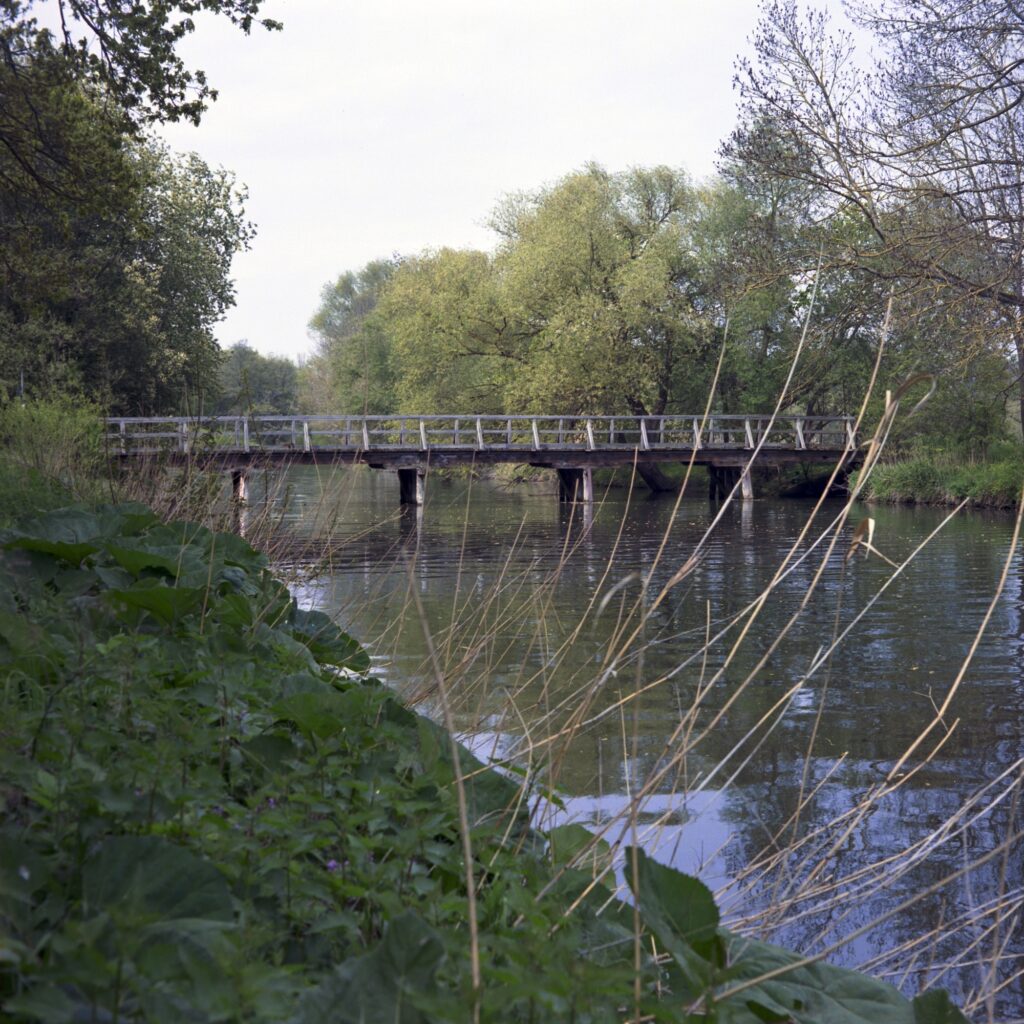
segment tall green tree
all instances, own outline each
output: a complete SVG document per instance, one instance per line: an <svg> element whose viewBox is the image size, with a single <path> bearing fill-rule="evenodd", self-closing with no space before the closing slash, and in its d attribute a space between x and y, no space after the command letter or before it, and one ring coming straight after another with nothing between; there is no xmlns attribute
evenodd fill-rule
<svg viewBox="0 0 1024 1024"><path fill-rule="evenodd" d="M194 28L192 16L201 11L223 14L247 32L257 23L261 0L183 0L179 3L125 5L111 0L0 0L0 396L19 390L80 392L126 413L194 408L200 391L213 382L219 358L211 328L234 299L229 273L232 256L247 245L253 231L242 213L244 195L227 172L211 170L196 158L178 158L145 138L145 125L157 120L197 119L215 94L201 73L186 68L175 48ZM40 26L34 16L41 11L62 28L56 33Z"/></svg>
<svg viewBox="0 0 1024 1024"><path fill-rule="evenodd" d="M375 317L381 333L391 347L399 409L409 412L501 412L507 408L507 391L515 374L528 372L520 324L510 320L492 257L484 252L444 249L404 261L385 291Z"/></svg>
<svg viewBox="0 0 1024 1024"><path fill-rule="evenodd" d="M694 190L684 173L663 166L612 175L594 165L525 202L514 203L498 215L505 241L497 257L509 314L530 331L529 373L516 375L509 398L535 410L568 404L569 411L660 413L688 404L703 387L703 355L714 335L714 325L701 315L705 300L690 252L689 236L696 207Z"/></svg>
<svg viewBox="0 0 1024 1024"><path fill-rule="evenodd" d="M444 250L405 262L385 292L378 310L394 355L402 408L481 410L658 413L688 405L706 388L706 354L718 328L708 309L688 240L696 194L684 174L665 167L614 175L592 166L535 195L510 197L496 212L493 223L501 239L496 254Z"/></svg>
<svg viewBox="0 0 1024 1024"><path fill-rule="evenodd" d="M30 393L77 392L126 414L196 409L203 391L213 388L220 359L212 328L235 298L229 270L233 256L248 244L253 232L242 211L244 195L228 172L211 170L198 157L175 157L165 148L151 143L129 142L114 133L74 83L37 94L35 108L55 141L69 154L70 162L59 167L39 158L42 171L52 176L53 187L20 187L33 178L23 173L10 153L0 152L0 274L0 382L8 395L24 388ZM89 189L80 179L99 163L102 167Z"/></svg>
<svg viewBox="0 0 1024 1024"><path fill-rule="evenodd" d="M218 415L233 414L289 414L298 411L298 370L294 362L284 357L265 356L255 350L244 340L236 343L227 350L219 371L219 394L208 407L209 411Z"/></svg>
<svg viewBox="0 0 1024 1024"><path fill-rule="evenodd" d="M392 363L390 342L379 319L372 316L382 293L394 274L397 264L396 260L374 260L358 271L348 271L322 289L320 305L310 321L309 328L317 344L316 352L302 367L300 378L303 408L320 412L354 412L373 414L393 411L396 403L396 384Z"/></svg>

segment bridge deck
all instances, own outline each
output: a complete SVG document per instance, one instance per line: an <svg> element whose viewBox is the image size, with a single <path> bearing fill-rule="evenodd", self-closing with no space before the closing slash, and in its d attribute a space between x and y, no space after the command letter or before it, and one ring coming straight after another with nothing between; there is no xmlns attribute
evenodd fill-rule
<svg viewBox="0 0 1024 1024"><path fill-rule="evenodd" d="M110 448L126 457L165 457L172 461L204 460L232 467L282 461L307 462L341 461L395 469L466 464L525 463L562 468L592 468L681 461L720 466L743 466L758 448L758 461L770 464L834 461L842 457L856 459L856 439L851 418L832 416L781 416L749 415L613 417L445 415L441 416L298 416L118 418L107 420Z"/></svg>

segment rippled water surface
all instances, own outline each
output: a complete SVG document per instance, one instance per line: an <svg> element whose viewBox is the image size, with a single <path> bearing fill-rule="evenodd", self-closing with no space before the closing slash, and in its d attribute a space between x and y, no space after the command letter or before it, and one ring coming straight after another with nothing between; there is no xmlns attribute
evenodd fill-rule
<svg viewBox="0 0 1024 1024"><path fill-rule="evenodd" d="M1024 749L1024 582L1019 551L1010 562L1005 587L958 690L935 724L997 588L1014 525L1005 514L958 513L898 576L882 557L844 559L855 526L869 511L856 508L830 556L827 526L843 507L829 502L801 541L812 504L764 500L728 509L706 537L716 510L703 500L608 489L595 512L561 504L545 489L430 479L426 509L399 511L395 474L363 470L328 472L300 469L272 499L292 538L330 537L321 573L299 584L300 599L329 611L372 649L380 675L429 713L437 713L438 692L425 638L429 634L457 710L459 729L482 758L506 759L559 798L542 813L607 828L609 839L633 832L663 860L702 874L734 918L809 953L849 939L831 958L868 967L911 989L936 977L962 999L992 983L986 972L995 943L1004 949L995 1008L1004 1017L1021 1013L1019 913L1024 870L1020 844L1005 841L1021 823L1012 787ZM886 559L902 564L948 514L937 510L877 508L874 544ZM902 766L899 759L929 725L927 737ZM630 800L647 785L647 795L631 822ZM943 879L988 856L986 862L944 883ZM765 602L751 608L785 565ZM263 499L255 487L253 515Z"/></svg>

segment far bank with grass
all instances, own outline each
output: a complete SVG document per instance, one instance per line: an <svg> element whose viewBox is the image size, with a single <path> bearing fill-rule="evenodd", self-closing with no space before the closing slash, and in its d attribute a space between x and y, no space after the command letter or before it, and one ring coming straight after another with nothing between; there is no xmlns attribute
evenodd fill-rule
<svg viewBox="0 0 1024 1024"><path fill-rule="evenodd" d="M1003 442L993 447L985 459L968 459L940 453L922 453L879 463L868 478L863 495L866 500L876 502L933 505L956 505L966 500L971 506L998 509L1011 509L1017 506L1024 484L1024 447L1018 442Z"/></svg>

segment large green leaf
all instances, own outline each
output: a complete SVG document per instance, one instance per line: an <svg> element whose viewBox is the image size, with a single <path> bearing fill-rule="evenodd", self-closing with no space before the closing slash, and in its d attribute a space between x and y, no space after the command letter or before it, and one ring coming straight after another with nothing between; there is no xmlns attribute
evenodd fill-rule
<svg viewBox="0 0 1024 1024"><path fill-rule="evenodd" d="M789 1024L967 1024L966 1019L949 1001L945 993L934 993L912 1003L892 986L863 974L822 962L803 964L800 955L767 943L741 937L718 928L719 915L710 891L698 880L660 864L637 849L637 885L632 884L632 848L627 850L624 868L644 920L677 965L678 973L670 972L679 1001L690 1002L703 997L714 1007L718 1024L763 1024L768 1021ZM733 996L728 992L743 985Z"/></svg>
<svg viewBox="0 0 1024 1024"><path fill-rule="evenodd" d="M18 537L7 541L2 545L7 550L27 550L48 554L77 566L88 556L99 550L99 544L91 541L69 541L53 540L31 537Z"/></svg>
<svg viewBox="0 0 1024 1024"><path fill-rule="evenodd" d="M272 710L281 720L293 723L303 733L323 740L342 731L346 725L346 717L343 713L343 704L341 696L325 686L322 692L305 692L295 693L274 705Z"/></svg>
<svg viewBox="0 0 1024 1024"><path fill-rule="evenodd" d="M719 913L712 894L702 882L655 861L637 846L625 850L624 873L631 887L645 923L654 933L663 947L672 957L681 973L681 981L685 986L685 997L692 1000L710 989L714 981L715 970L722 963L721 944L718 934ZM636 877L632 870L636 857Z"/></svg>
<svg viewBox="0 0 1024 1024"><path fill-rule="evenodd" d="M413 912L405 912L392 921L382 942L369 953L343 963L318 987L301 1000L293 1024L426 1024L427 1018L415 1005L415 995L429 993L434 986L436 974L444 955L442 943L436 932Z"/></svg>
<svg viewBox="0 0 1024 1024"><path fill-rule="evenodd" d="M596 838L592 831L579 823L571 823L550 829L547 834L550 855L553 863L557 865L577 862L578 866L597 872L606 870L611 864L613 857L611 848L607 841Z"/></svg>
<svg viewBox="0 0 1024 1024"><path fill-rule="evenodd" d="M315 658L321 663L342 667L359 674L366 674L370 667L370 659L363 647L354 639L342 630L323 612L296 608L293 614L291 628L293 635L307 645Z"/></svg>
<svg viewBox="0 0 1024 1024"><path fill-rule="evenodd" d="M46 861L24 842L12 837L0 835L0 900L10 898L26 904L30 903L32 894L46 883L49 873Z"/></svg>
<svg viewBox="0 0 1024 1024"><path fill-rule="evenodd" d="M912 1004L914 1012L914 1024L968 1024L967 1018L951 1001L947 993L942 990L932 990L915 997Z"/></svg>
<svg viewBox="0 0 1024 1024"><path fill-rule="evenodd" d="M86 863L83 874L83 894L87 910L94 912L105 911L122 924L137 927L158 922L200 919L225 924L233 920L233 909L229 887L223 875L214 865L184 848L157 837L145 836L126 836L107 839Z"/></svg>
<svg viewBox="0 0 1024 1024"><path fill-rule="evenodd" d="M76 1011L81 1008L62 991L52 986L46 985L29 989L3 1003L3 1011L7 1014L15 1015L46 1024L68 1024L75 1020Z"/></svg>
<svg viewBox="0 0 1024 1024"><path fill-rule="evenodd" d="M143 579L129 589L111 590L106 592L106 599L126 606L147 611L168 624L200 608L207 592L205 587L173 587L167 586L154 579Z"/></svg>
<svg viewBox="0 0 1024 1024"><path fill-rule="evenodd" d="M120 506L101 506L94 510L77 507L56 510L33 519L30 526L4 532L0 537L0 546L10 549L18 548L46 553L76 564L99 549L102 539L135 534L158 521L153 513L141 505L128 503Z"/></svg>
<svg viewBox="0 0 1024 1024"><path fill-rule="evenodd" d="M756 1007L773 1012L783 1020L804 1024L914 1024L915 1014L911 1003L892 986L863 974L821 962L795 967L802 958L795 953L767 943L731 935L726 940L729 968L719 975L720 994L740 982L753 981L753 985L728 1001L729 1009L721 1011L725 1020L740 1022L772 1019L762 1014L745 1015L744 1011ZM760 982L756 979L783 969L780 975Z"/></svg>

